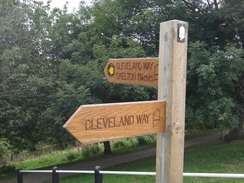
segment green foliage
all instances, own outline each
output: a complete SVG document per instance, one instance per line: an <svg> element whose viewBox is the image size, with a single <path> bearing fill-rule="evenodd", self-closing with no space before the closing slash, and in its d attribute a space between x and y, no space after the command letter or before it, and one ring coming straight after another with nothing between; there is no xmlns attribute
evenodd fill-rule
<svg viewBox="0 0 244 183"><path fill-rule="evenodd" d="M31 0L26 1L12 0L0 0L0 130L0 138L7 138L15 150L28 149L35 150L37 144L50 144L65 147L74 143L74 139L61 127L80 105L95 103L103 103L152 100L156 99L156 89L152 87L137 86L108 83L104 76L103 69L109 58L134 58L139 57L158 56L159 30L160 22L175 19L189 21L189 41L194 43L190 45L189 50L187 96L187 107L186 111L187 123L187 128L210 128L221 125L235 127L238 122L240 112L243 108L243 50L238 48L243 48L243 2L230 0L223 1L192 1L150 0L96 0L90 7L81 5L76 13L67 13L66 7L62 10L57 8L51 10L49 2L46 6L42 2Z"/></svg>
<svg viewBox="0 0 244 183"><path fill-rule="evenodd" d="M151 56L156 54L154 49L157 45L156 46L157 41L154 41L158 38L157 34L158 30L155 32L159 25L154 23L159 19L155 15L151 1L144 0L139 2L134 0L132 1L124 1L122 0L118 1L106 0L98 1L94 3L92 14L94 17L94 25L98 33L99 37L105 44L109 44L111 42L111 38L115 35L121 35L124 39L131 38L134 40L138 40L146 49L143 49ZM153 18L157 18L154 21ZM154 26L157 25L154 30Z"/></svg>
<svg viewBox="0 0 244 183"><path fill-rule="evenodd" d="M220 133L228 129L226 128L220 127L220 128L204 129L205 127L199 127L194 129L190 128L189 130L185 130L185 140L189 139L198 138L196 137L201 137L213 134Z"/></svg>
<svg viewBox="0 0 244 183"><path fill-rule="evenodd" d="M85 74L87 71L86 67L79 65L75 65L71 64L69 60L63 60L60 65L59 69L58 77L56 81L56 87L53 93L48 96L48 99L53 102L42 112L42 120L46 122L51 130L47 131L49 132L48 137L51 137L50 142L60 147L65 147L69 144L74 144L74 140L62 127L63 125L69 118L77 109L80 105L85 104L94 103L98 102L96 98L91 98L89 89L85 88L84 81L87 75Z"/></svg>
<svg viewBox="0 0 244 183"><path fill-rule="evenodd" d="M218 143L209 143L201 145L197 145L192 147L186 148L184 158L184 172L188 172L197 173L201 172L218 173L227 173L242 174L244 165L242 164L244 158L242 156L244 148L242 141L235 141L231 143L216 142ZM107 168L104 170L113 171L128 171L151 172L155 172L156 157L149 157L151 158L140 159L140 160L122 164ZM139 182L148 183L155 182L155 176L129 175L103 175L103 181L107 183L112 183L116 182L125 183L132 183ZM240 178L214 178L188 177L184 177L184 182L189 183L193 183L197 182L204 183L240 183L244 180ZM82 181L87 182L94 182L94 175L82 175L77 175L60 179L60 183L78 183Z"/></svg>
<svg viewBox="0 0 244 183"><path fill-rule="evenodd" d="M138 148L146 145L155 143L156 141L156 135L147 135L143 136L135 137L125 139L121 139L115 140L111 142L112 146L112 150L114 151L124 149L128 149L133 147L137 147Z"/></svg>
<svg viewBox="0 0 244 183"><path fill-rule="evenodd" d="M240 47L243 47L244 41L244 18L243 20L244 11L243 6L244 8L244 2L241 0L226 0L221 2L224 4L220 11L221 15L223 15L223 19L225 20L225 24L221 25L220 29L226 30L225 31L228 36L225 41L225 42L229 41L234 42L240 45Z"/></svg>
<svg viewBox="0 0 244 183"><path fill-rule="evenodd" d="M68 154L66 158L67 158L68 162L69 161L76 159L77 155L76 153L72 153L72 152Z"/></svg>
<svg viewBox="0 0 244 183"><path fill-rule="evenodd" d="M13 165L4 165L0 167L0 174L1 176L6 174L10 172L16 172L16 167Z"/></svg>
<svg viewBox="0 0 244 183"><path fill-rule="evenodd" d="M138 144L139 146L143 146L147 144L147 141L144 136L139 136L138 138L137 136Z"/></svg>
<svg viewBox="0 0 244 183"><path fill-rule="evenodd" d="M226 44L225 40L227 36L231 36L223 29L218 28L226 23L219 9L221 6L221 2L212 1L184 1L176 0L178 1L160 0L143 0L139 1L135 0L118 0L114 1L110 0L101 0L94 3L92 13L94 17L94 25L98 34L100 39L105 43L108 44L113 35L121 35L125 38L131 38L138 41L141 44L148 56L158 56L159 30L159 26L161 22L175 19L182 20L189 22L189 40L194 41L198 40L207 42L209 44L220 45L222 46Z"/></svg>
<svg viewBox="0 0 244 183"><path fill-rule="evenodd" d="M126 148L127 146L125 142L123 141L116 141L112 144L112 148L116 150Z"/></svg>
<svg viewBox="0 0 244 183"><path fill-rule="evenodd" d="M5 158L9 156L11 151L10 150L11 146L10 145L6 139L0 139L0 159L1 161L4 157Z"/></svg>
<svg viewBox="0 0 244 183"><path fill-rule="evenodd" d="M98 144L94 144L92 145L87 145L82 148L82 153L83 157L88 158L93 156L94 155L99 154L97 153L101 152L101 149Z"/></svg>
<svg viewBox="0 0 244 183"><path fill-rule="evenodd" d="M40 10L41 4L31 4L21 3L18 1L10 1L2 0L0 4L0 9L1 13L0 20L0 34L2 35L0 41L1 48L0 61L1 66L0 83L0 104L1 110L0 114L1 128L2 129L0 135L8 139L14 148L25 149L31 149L40 140L44 137L45 131L42 131L39 118L41 111L45 108L49 101L45 100L52 90L53 82L53 72L54 68L52 64L46 59L46 55L40 53L47 50L45 40L47 35L45 29L48 24L48 21L44 21L47 15L46 8Z"/></svg>
<svg viewBox="0 0 244 183"><path fill-rule="evenodd" d="M100 99L104 103L131 101L138 101L155 99L155 92L156 92L154 88L138 86L126 85L108 83L103 72L103 70L109 58L128 58L145 57L145 53L138 43L130 39L124 39L120 36L113 36L111 42L107 48L106 45L100 44L94 45L94 55L96 59L94 62L90 62L87 66L91 69L89 76L90 76L86 82L90 89L92 96Z"/></svg>
<svg viewBox="0 0 244 183"><path fill-rule="evenodd" d="M232 46L227 46L224 51L213 52L212 50L217 49L214 47L207 51L206 46L208 45L198 42L191 44L189 49L190 57L188 67L187 101L187 112L188 116L187 123L193 121L207 127L223 125L232 128L237 126L239 118L239 115L242 109L242 104L236 99L236 92L238 88L238 84L244 76L243 73L244 63L242 59L243 55L243 51Z"/></svg>

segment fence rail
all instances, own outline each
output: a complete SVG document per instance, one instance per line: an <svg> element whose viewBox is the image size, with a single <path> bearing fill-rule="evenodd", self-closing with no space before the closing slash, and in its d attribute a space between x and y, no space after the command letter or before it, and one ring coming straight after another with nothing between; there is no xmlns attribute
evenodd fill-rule
<svg viewBox="0 0 244 183"><path fill-rule="evenodd" d="M100 166L96 166L95 169L96 170L59 170L57 169L59 168L55 167L51 170L26 170L18 169L17 175L17 183L23 183L23 173L52 173L52 183L59 183L59 174L62 173L84 174L94 174L94 177L95 183L102 183L103 181L103 174L108 174L127 175L145 175L156 176L156 172L142 172L122 171L102 171ZM227 178L244 178L244 174L236 174L218 173L183 173L183 176L188 177L208 177Z"/></svg>
<svg viewBox="0 0 244 183"><path fill-rule="evenodd" d="M244 174L235 174L219 173L183 173L183 176L190 177L209 177L224 178L244 178Z"/></svg>

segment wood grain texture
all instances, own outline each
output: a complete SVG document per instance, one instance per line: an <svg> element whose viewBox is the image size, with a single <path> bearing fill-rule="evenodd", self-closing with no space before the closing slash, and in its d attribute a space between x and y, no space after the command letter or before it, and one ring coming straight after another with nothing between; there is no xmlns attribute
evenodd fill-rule
<svg viewBox="0 0 244 183"><path fill-rule="evenodd" d="M132 84L140 85L157 86L158 84L158 58L134 58L132 59L110 59L104 69L104 72L109 82L117 83Z"/></svg>
<svg viewBox="0 0 244 183"><path fill-rule="evenodd" d="M99 142L116 139L148 134L159 132L165 130L165 116L166 102L160 101L149 101L147 102L140 102L118 103L109 104L91 105L86 105L80 106L74 114L70 118L65 124L64 127L67 131L83 144Z"/></svg>
<svg viewBox="0 0 244 183"><path fill-rule="evenodd" d="M158 133L157 138L157 148L156 169L157 173L156 180L157 183L183 183L183 167L184 145L185 116L186 72L187 46L187 39L188 25L186 22L175 20L171 21L160 23L160 33L159 68L159 75L158 98L160 101L165 95L163 82L166 80L164 79L165 65L164 64L167 59L166 89L166 99L167 103L166 110L166 129L165 134L161 133ZM185 41L183 42L179 42L177 37L179 24L183 24L186 28ZM165 157L162 157L162 149L166 150L164 151ZM164 143L163 136L166 135L166 139ZM165 148L161 147L165 143Z"/></svg>

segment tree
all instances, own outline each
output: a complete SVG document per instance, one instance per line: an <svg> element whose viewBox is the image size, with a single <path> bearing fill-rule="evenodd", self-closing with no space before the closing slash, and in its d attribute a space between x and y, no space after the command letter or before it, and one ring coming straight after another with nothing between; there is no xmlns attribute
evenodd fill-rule
<svg viewBox="0 0 244 183"><path fill-rule="evenodd" d="M147 87L130 85L124 85L118 84L108 83L105 76L103 72L105 66L108 60L112 58L134 58L145 57L145 53L143 49L137 42L130 39L125 39L119 36L113 36L111 40L112 40L109 46L107 47L104 45L94 45L94 57L97 59L93 62L90 62L89 66L94 69L93 70L94 75L88 80L91 93L93 95L100 99L104 103L134 101L150 100L155 99L155 89L151 87Z"/></svg>
<svg viewBox="0 0 244 183"><path fill-rule="evenodd" d="M73 143L72 139L62 128L63 124L73 113L79 105L94 103L121 102L156 99L156 90L152 87L113 84L106 81L103 70L109 58L134 58L139 57L158 56L159 22L175 19L181 19L189 22L189 39L191 43L189 49L187 97L187 127L193 125L192 121L196 121L201 125L209 128L214 126L223 125L234 128L239 123L239 130L235 133L242 134L243 118L243 50L243 2L230 0L217 1L189 0L144 0L140 1L134 0L96 0L91 7L80 5L80 9L76 13L67 14L67 8L50 10L50 6L33 0L0 0L0 136L8 139L13 148L35 149L37 143L50 143L57 144L63 147Z"/></svg>
<svg viewBox="0 0 244 183"><path fill-rule="evenodd" d="M41 117L43 122L48 125L46 127L48 130L47 138L48 138L50 143L59 147L63 148L69 145L75 145L74 140L71 135L66 132L62 126L72 115L78 108L80 105L96 103L100 101L95 97L91 97L90 91L88 87L84 84L83 84L86 79L86 73L93 72L83 65L73 64L68 60L63 60L60 65L57 80L57 84L54 91L48 98L52 102L42 113Z"/></svg>
<svg viewBox="0 0 244 183"><path fill-rule="evenodd" d="M39 119L40 113L50 102L46 100L46 96L52 92L54 84L54 78L53 74L54 68L51 62L49 61L44 53L48 41L46 41L47 35L46 28L49 24L49 22L44 20L48 13L42 9L40 4L32 4L20 3L20 1L12 1L0 0L0 10L1 14L0 19L0 43L1 47L0 52L0 72L0 106L1 110L0 114L1 128L1 135L8 139L14 148L25 149L33 149L37 142L42 140L45 135L45 130L41 130L44 124L41 124ZM29 130L29 134L25 132Z"/></svg>
<svg viewBox="0 0 244 183"><path fill-rule="evenodd" d="M82 20L78 19L78 15L68 14L66 9L62 10L58 9L50 10L50 5L45 6L40 2L30 0L21 2L12 0L13 1L1 0L0 3L0 27L0 54L1 73L0 76L0 92L1 113L0 111L1 131L0 135L8 138L12 145L19 150L24 149L29 149L34 150L38 144L46 143L47 144L51 142L63 146L69 144L67 136L64 136L63 124L69 118L79 105L94 102L97 98L91 99L89 96L89 91L86 86L82 86L79 82L84 83L82 79L85 79L82 72L87 68L81 67L91 59L92 53L91 45L89 36L87 32L86 17ZM82 11L87 11L84 7Z"/></svg>
<svg viewBox="0 0 244 183"><path fill-rule="evenodd" d="M224 22L225 23L221 25L220 29L224 29L222 30L229 36L225 39L226 43L227 41L234 42L242 47L243 47L244 41L244 22L243 18L244 14L244 2L241 0L225 0L223 1L222 2L222 6L223 6L220 11L223 16Z"/></svg>
<svg viewBox="0 0 244 183"><path fill-rule="evenodd" d="M89 62L86 66L87 70L82 73L86 79L83 79L83 84L81 80L79 83L88 87L92 98L97 98L99 103L108 103L121 102L134 101L151 100L156 98L156 93L155 88L129 85L124 85L118 84L108 83L104 74L103 70L109 58L129 58L144 57L145 53L138 43L130 39L124 39L119 36L113 36L110 44L107 48L104 44L98 44L94 45L93 53L96 60ZM110 142L104 142L104 154L111 154Z"/></svg>
<svg viewBox="0 0 244 183"><path fill-rule="evenodd" d="M176 1L170 0L144 0L140 1L134 0L102 0L94 2L92 13L94 17L94 25L99 39L103 41L105 45L109 44L110 38L114 35L121 35L124 39L131 38L136 40L141 44L145 51L147 56L157 56L159 47L159 27L160 23L168 20L177 19L183 20L189 22L189 41L204 41L208 44L213 45L218 45L224 47L227 33L219 27L225 23L225 22L220 11L221 3L216 1L190 0L183 0L185 1L177 0Z"/></svg>
<svg viewBox="0 0 244 183"><path fill-rule="evenodd" d="M243 54L243 50L232 46L226 46L224 50L214 51L218 48L214 47L209 49L206 44L199 42L191 44L189 51L190 57L188 67L187 101L188 120L186 124L189 125L189 122L197 122L208 128L222 125L232 129L238 126L243 130L243 87L244 69Z"/></svg>
<svg viewBox="0 0 244 183"><path fill-rule="evenodd" d="M127 40L133 40L138 43L138 47L144 50L146 56L157 56L158 48L159 22L166 21L172 19L181 19L189 22L189 42L203 41L206 45L202 45L198 47L199 49L203 47L203 51L198 51L198 57L193 52L189 53L189 58L190 62L189 67L194 69L189 75L188 83L205 83L204 86L216 94L209 98L204 94L209 94L208 92L204 93L202 92L199 84L195 90L193 84L188 85L188 97L189 104L187 112L188 119L195 116L195 120L200 122L203 126L212 127L220 124L224 124L232 127L236 126L239 117L237 101L234 92L241 81L242 76L238 76L238 79L232 78L225 83L221 80L222 86L229 89L229 93L222 94L217 92L219 80L215 73L220 73L219 69L223 67L230 76L232 71L228 66L225 56L225 52L229 54L235 46L228 47L234 42L238 43L240 32L231 34L225 28L229 19L223 17L222 13L230 8L232 1L200 1L186 0L182 1L160 0L155 0L151 1L147 0L142 1L112 0L99 0L94 3L91 11L95 21L91 22L93 35L98 39L97 44L94 45L94 56L98 62L109 59L108 54L112 58L122 57L127 55L118 54L113 57L113 53L120 53L112 48L117 46L116 43L120 46L120 50L127 49ZM107 87L107 84L94 78L91 87L92 94L96 91L107 91L106 95L102 96L106 92L102 92L95 94L104 102L115 99L122 101L128 101L130 96L135 97L137 96L124 94L112 96L115 90L119 94L127 87L115 85L116 89L112 87ZM207 78L216 81L216 85L210 86L207 85ZM197 110L198 106L203 102L207 105L211 104L211 110L206 106ZM203 72L209 72L212 68L213 72L212 78L205 73L205 78ZM238 12L242 12L242 5L238 0ZM233 119L228 115L226 119L224 110L233 115ZM233 60L241 60L242 56L234 56ZM203 98L207 100L199 100L199 90ZM193 66L193 60L198 60L197 65ZM242 20L236 14L235 20ZM201 69L202 75L198 75ZM124 99L118 98L124 95ZM220 58L226 61L221 62ZM223 105L228 102L230 105ZM211 56L211 61L207 58ZM233 8L232 13L234 14Z"/></svg>

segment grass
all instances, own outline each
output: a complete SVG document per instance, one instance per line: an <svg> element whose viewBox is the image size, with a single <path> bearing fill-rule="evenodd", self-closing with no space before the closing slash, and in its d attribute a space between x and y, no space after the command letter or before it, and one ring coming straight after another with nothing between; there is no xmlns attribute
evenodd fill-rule
<svg viewBox="0 0 244 183"><path fill-rule="evenodd" d="M235 141L230 143L219 142L207 144L193 146L193 147L186 148L185 154L184 165L184 172L215 173L237 173L244 174L244 141ZM223 178L184 178L184 182L188 183L192 182L205 183L211 182L220 183L239 183L243 182L243 179Z"/></svg>
<svg viewBox="0 0 244 183"><path fill-rule="evenodd" d="M222 131L228 130L224 128L214 128L212 129L208 129L202 130L196 129L186 130L185 133L185 139L191 139L195 138L209 135L221 132Z"/></svg>
<svg viewBox="0 0 244 183"><path fill-rule="evenodd" d="M222 142L216 142L208 144L198 145L188 148L185 151L186 156L185 157L185 169L190 172L199 172L232 173L244 173L244 141L235 141L228 143L224 142L220 141Z"/></svg>
<svg viewBox="0 0 244 183"><path fill-rule="evenodd" d="M230 143L220 142L211 143L193 146L185 149L184 168L184 172L197 173L237 173L244 174L244 141L235 141ZM120 171L138 171L155 172L155 157L145 159L115 166L111 167L105 170ZM155 182L155 176L145 176L123 175L104 175L103 182L106 183L148 183ZM219 183L242 183L244 179L230 178L204 178L184 177L184 183L212 183L210 182ZM68 177L60 180L60 183L76 183L80 182L93 183L94 179L93 175L77 175L75 176Z"/></svg>
<svg viewBox="0 0 244 183"><path fill-rule="evenodd" d="M26 170L43 169L50 169L55 166L60 166L78 163L90 160L94 160L99 159L104 157L103 152L103 146L104 145L100 144L100 151L96 154L92 154L91 156L87 153L89 156L84 156L85 154L75 149L72 149L64 151L50 153L42 155L38 157L33 157L23 161L10 163L9 165L17 168L21 168ZM136 138L125 139L113 141L111 142L112 146L113 154L107 156L115 156L119 154L127 154L127 153L139 151L147 149L154 148L155 144L156 134L152 135ZM186 139L188 139L215 133L219 132L222 129L215 129L211 130L207 130L203 131L196 130L186 131ZM9 172L1 176L0 179L6 179L17 176L15 170L13 173ZM139 143L142 146L138 146Z"/></svg>
<svg viewBox="0 0 244 183"><path fill-rule="evenodd" d="M100 159L106 157L115 156L119 154L126 154L132 152L142 151L143 150L153 148L155 147L155 137L148 135L150 136L144 136L147 142L144 145L138 146L138 144L141 138L136 139L136 138L125 139L113 141L111 143L113 154L108 155L104 156L103 153L103 144L99 143L99 151L95 150L96 152L95 154L91 153L96 149L96 143L93 147L89 145L84 147L84 152L79 151L75 148L62 151L58 151L46 154L36 157L31 157L25 160L21 160L16 162L9 163L8 166L13 166L17 168L15 169L21 168L25 170L32 170L51 169L55 166L61 166L79 163L87 161L92 160ZM5 173L1 176L1 166L0 168L0 180L4 179L8 179L16 176L16 170Z"/></svg>
<svg viewBox="0 0 244 183"><path fill-rule="evenodd" d="M150 171L154 172L155 170L155 157L151 157L153 158L149 158L138 161L134 161L129 163L119 165L111 167L105 170L118 171ZM103 175L103 182L106 183L142 183L140 182L146 183L150 183L155 182L155 176L144 176L126 175ZM77 175L60 179L60 183L78 183L82 182L89 183L94 183L94 176L90 174L84 174L80 175ZM45 182L48 183L52 183L50 182Z"/></svg>

